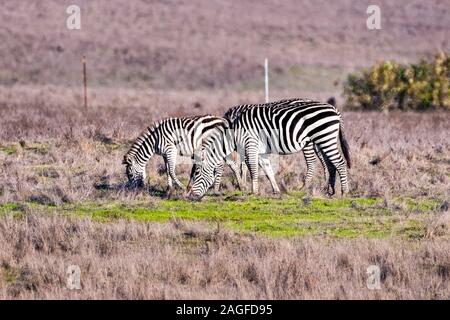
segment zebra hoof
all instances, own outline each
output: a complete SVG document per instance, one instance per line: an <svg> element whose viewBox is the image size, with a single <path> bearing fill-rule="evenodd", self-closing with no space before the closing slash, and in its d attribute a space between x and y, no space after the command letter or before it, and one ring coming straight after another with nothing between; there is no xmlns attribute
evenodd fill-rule
<svg viewBox="0 0 450 320"><path fill-rule="evenodd" d="M327 193L329 197L332 197L335 193L335 189L333 188L329 189L331 188L328 188Z"/></svg>
<svg viewBox="0 0 450 320"><path fill-rule="evenodd" d="M274 192L273 195L274 198L277 199L282 199L285 193L283 192Z"/></svg>
<svg viewBox="0 0 450 320"><path fill-rule="evenodd" d="M188 199L191 201L195 202L199 202L203 199L201 198L203 197L195 196L191 194L191 195L188 196Z"/></svg>

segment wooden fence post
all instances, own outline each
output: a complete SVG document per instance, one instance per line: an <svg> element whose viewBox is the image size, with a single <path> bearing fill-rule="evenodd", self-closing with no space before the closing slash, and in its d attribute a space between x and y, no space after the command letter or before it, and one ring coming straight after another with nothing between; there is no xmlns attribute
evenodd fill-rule
<svg viewBox="0 0 450 320"><path fill-rule="evenodd" d="M85 55L83 55L82 60L83 77L84 95L84 106L87 111L88 106L87 95L87 83L86 66L86 59Z"/></svg>

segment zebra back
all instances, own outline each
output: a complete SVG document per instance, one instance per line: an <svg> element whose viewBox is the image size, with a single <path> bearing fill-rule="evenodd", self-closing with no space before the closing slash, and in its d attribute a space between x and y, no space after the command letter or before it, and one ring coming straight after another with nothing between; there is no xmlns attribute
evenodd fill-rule
<svg viewBox="0 0 450 320"><path fill-rule="evenodd" d="M313 103L320 103L320 102L312 100L313 99L298 98L292 98L286 99L271 102L267 103L255 104L246 104L235 106L229 109L225 112L224 117L233 122L244 112L250 109L257 107L269 107L273 108L282 107L289 107L301 105L305 105ZM333 105L334 109L337 109L334 107Z"/></svg>
<svg viewBox="0 0 450 320"><path fill-rule="evenodd" d="M194 151L200 147L204 139L208 136L209 132L217 126L228 122L224 118L211 115L203 115L199 116L195 116L175 118L168 118L155 122L150 126L138 137L124 157L123 164L130 164L134 159L140 162L144 162L155 153L162 154L167 147L174 145L185 151L186 155L193 155Z"/></svg>

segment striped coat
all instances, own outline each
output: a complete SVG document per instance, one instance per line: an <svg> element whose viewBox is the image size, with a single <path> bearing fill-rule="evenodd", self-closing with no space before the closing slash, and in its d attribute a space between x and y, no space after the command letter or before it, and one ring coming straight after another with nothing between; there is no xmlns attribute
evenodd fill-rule
<svg viewBox="0 0 450 320"><path fill-rule="evenodd" d="M347 164L350 168L350 159L348 145L344 136L341 116L338 110L332 105L310 100L290 99L266 104L252 106L240 114L232 124L232 134L224 134L221 138L223 146L228 144L228 148L210 148L214 144L218 143L212 139L206 139L202 148L203 165L195 171L192 192L193 197L201 197L211 185L213 171L219 161L225 157L230 150L242 150L247 165L250 171L254 193L258 193L258 166L261 166L270 181L275 192L280 192L274 177L274 173L267 155L272 154L284 155L299 152L312 143L316 146L323 156L329 171L329 193L334 193L336 170L339 174L343 193L348 192L347 171ZM339 150L339 141L344 155L344 159Z"/></svg>
<svg viewBox="0 0 450 320"><path fill-rule="evenodd" d="M313 144L315 143L310 143L302 149L306 164L307 170L303 184L301 188L308 186L314 175L315 170L316 166L316 156L320 160L325 176L325 180L327 179L326 174L327 170L326 162L318 148ZM254 105L250 104L246 104L233 107L226 111L226 112L223 116L232 122L234 122L242 113L251 108L258 107L268 107L276 105L279 106L288 106L295 105L295 102L291 100L283 100L285 101L271 102L273 103ZM241 174L242 182L245 186L246 182L246 167L245 162L241 162ZM308 99L297 99L296 102L312 102L312 100Z"/></svg>
<svg viewBox="0 0 450 320"><path fill-rule="evenodd" d="M224 118L208 115L178 118L168 118L155 123L146 129L136 140L124 157L123 163L126 167L126 173L130 186L143 186L146 178L146 172L145 168L147 163L154 154L161 155L164 159L167 175L168 188L171 190L174 182L180 189L186 189L176 176L175 169L178 155L193 157L197 150L199 150L204 139L219 126L228 126L228 121Z"/></svg>

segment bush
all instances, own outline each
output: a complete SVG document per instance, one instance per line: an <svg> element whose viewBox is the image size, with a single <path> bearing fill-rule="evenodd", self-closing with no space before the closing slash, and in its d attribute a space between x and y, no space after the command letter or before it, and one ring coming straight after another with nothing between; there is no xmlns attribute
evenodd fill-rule
<svg viewBox="0 0 450 320"><path fill-rule="evenodd" d="M346 106L351 109L368 110L450 110L450 56L445 53L439 53L431 63L423 60L416 64L404 65L390 61L386 61L378 63L369 69L365 69L360 73L354 73L349 75L344 87L344 94L346 98Z"/></svg>

